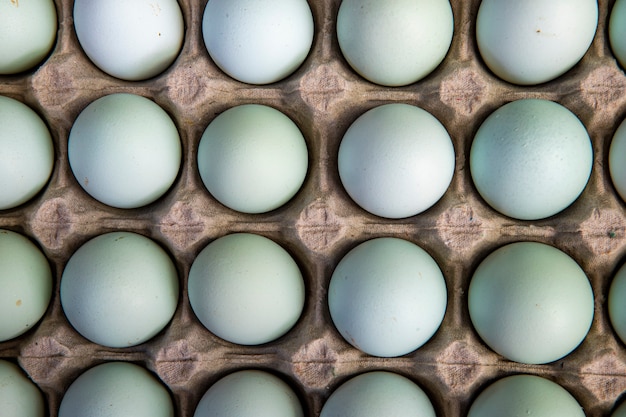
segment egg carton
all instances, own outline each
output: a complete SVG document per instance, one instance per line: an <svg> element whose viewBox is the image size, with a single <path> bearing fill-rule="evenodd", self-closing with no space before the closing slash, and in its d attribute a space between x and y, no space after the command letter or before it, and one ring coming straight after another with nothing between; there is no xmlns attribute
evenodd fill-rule
<svg viewBox="0 0 626 417"><path fill-rule="evenodd" d="M228 77L210 60L202 39L201 22L206 0L180 0L186 27L183 49L174 64L162 74L147 81L127 82L108 76L95 67L82 52L73 27L73 0L55 0L59 22L57 43L47 60L37 70L17 76L0 76L0 94L15 98L35 109L48 122L54 141L56 157L51 181L35 199L15 209L0 211L0 227L17 231L35 240L50 261L55 279L53 299L41 323L24 335L0 344L0 356L17 362L45 394L49 416L55 417L64 392L75 378L95 364L115 360L134 362L154 372L170 390L178 417L191 417L203 393L220 378L237 369L264 369L282 376L300 397L306 416L317 416L330 393L351 377L370 370L387 370L409 377L427 392L439 416L462 417L481 390L501 376L526 373L548 377L572 393L589 417L608 416L626 388L626 350L609 323L606 301L609 284L626 257L626 204L617 196L608 172L608 149L613 133L626 115L626 75L613 56L608 43L607 20L614 0L599 0L599 25L593 43L582 60L568 73L545 85L522 87L509 84L492 75L480 58L475 39L475 22L480 0L453 0L454 36L447 57L433 73L413 85L391 88L368 83L351 69L341 54L334 31L340 0L309 1L314 16L315 34L311 52L302 66L284 81L264 86L245 85ZM515 241L536 241L553 245L573 257L589 277L595 296L595 316L588 336L574 352L555 362L539 366L510 362L486 347L473 328L468 315L467 292L472 274L481 260L497 247ZM542 98L559 102L577 115L589 131L593 146L594 164L589 183L575 203L558 215L539 221L518 221L498 214L480 198L470 178L468 156L473 136L484 119L504 103L523 98ZM339 260L358 243L383 235L412 240L431 254L443 271L448 289L448 307L441 327L429 342L410 354L395 358L377 358L361 352L344 341L332 324L326 299L330 277ZM137 232L155 240L167 250L177 266L182 290L174 319L159 335L144 344L127 348L107 348L87 341L72 328L62 312L59 294L60 276L70 256L87 240L103 233L120 230ZM337 152L344 132L355 119L369 109L385 103L407 103L422 107L440 120L451 135L457 156L453 181L440 202L422 214L399 220L384 219L365 212L350 199L338 179ZM168 112L179 130L183 147L183 166L171 190L156 202L142 208L125 210L106 206L87 196L71 173L67 156L67 141L72 124L82 109L100 96L124 91L151 98ZM299 264L306 282L306 300L303 314L293 329L276 341L259 346L240 346L221 340L204 328L193 314L187 294L187 276L195 256L212 240L233 232L250 232L266 236L283 246ZM216 202L204 188L197 169L196 152L201 135L211 120L228 108L245 103L267 104L283 112L297 124L307 140L310 166L302 190L286 205L269 213L252 215L235 212Z"/></svg>

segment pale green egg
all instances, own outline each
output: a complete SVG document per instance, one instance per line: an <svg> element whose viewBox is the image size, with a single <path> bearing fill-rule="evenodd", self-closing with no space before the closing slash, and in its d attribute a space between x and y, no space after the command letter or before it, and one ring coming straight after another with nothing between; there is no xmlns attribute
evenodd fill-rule
<svg viewBox="0 0 626 417"><path fill-rule="evenodd" d="M44 398L41 392L38 388L16 364L5 360L0 360L0 414L4 417L45 417L45 405Z"/></svg>
<svg viewBox="0 0 626 417"><path fill-rule="evenodd" d="M0 342L14 338L28 331L43 317L51 300L53 283L51 268L46 258L39 248L27 238L19 234L8 230L0 229Z"/></svg>

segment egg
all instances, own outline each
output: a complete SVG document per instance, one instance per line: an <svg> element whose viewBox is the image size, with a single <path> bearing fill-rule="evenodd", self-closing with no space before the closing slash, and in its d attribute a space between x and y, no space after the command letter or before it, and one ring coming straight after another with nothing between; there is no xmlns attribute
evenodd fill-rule
<svg viewBox="0 0 626 417"><path fill-rule="evenodd" d="M477 333L487 345L497 353L512 361L529 364L544 364L563 358L577 348L587 335L592 323L594 312L594 297L590 283L584 271L571 257L557 248L538 242L515 242L496 249L483 260L475 271L471 279L468 292L468 304L470 319Z"/></svg>
<svg viewBox="0 0 626 417"><path fill-rule="evenodd" d="M624 302L626 299L626 267L621 266L613 278L608 295L608 309L610 321L612 326L620 340L624 343L626 343L626 306Z"/></svg>
<svg viewBox="0 0 626 417"><path fill-rule="evenodd" d="M407 354L419 348L433 336L442 322L447 305L447 292L445 280L439 266L427 252L412 242L397 238L383 237L363 242L347 253L336 266L329 283L328 294L329 311L334 325L345 340L358 349L370 355L381 357L394 357Z"/></svg>
<svg viewBox="0 0 626 417"><path fill-rule="evenodd" d="M128 93L114 93L100 98L89 104L79 115L72 126L68 140L68 157L71 169L80 186L95 199L110 206L127 209L141 207L154 202L169 190L178 175L182 158L182 147L177 129L170 117L161 107L148 98Z"/></svg>
<svg viewBox="0 0 626 417"><path fill-rule="evenodd" d="M0 210L11 209L27 202L43 189L50 177L54 166L54 148L52 138L45 122L28 106L14 99L4 96L0 96L0 190Z"/></svg>
<svg viewBox="0 0 626 417"><path fill-rule="evenodd" d="M288 332L298 320L303 309L305 298L305 285L300 269L289 253L272 240L259 235L247 233L234 233L217 239L205 247L197 256L193 262L188 276L188 293L191 307L202 324L210 331L219 337L230 342L245 345L257 345L273 341Z"/></svg>
<svg viewBox="0 0 626 417"><path fill-rule="evenodd" d="M120 79L132 81L144 80L158 75L171 66L181 49L184 36L184 23L180 6L176 0L75 0L73 11L74 26L81 47L92 62L104 72Z"/></svg>
<svg viewBox="0 0 626 417"><path fill-rule="evenodd" d="M468 417L530 416L535 417L586 417L583 409L574 397L566 390L556 383L548 379L533 375L521 374L502 378L493 383L480 393L470 407Z"/></svg>
<svg viewBox="0 0 626 417"><path fill-rule="evenodd" d="M450 184L454 173L455 163L455 153L451 139L444 126L432 115L419 107L400 103L394 103L379 106L369 110L354 121L343 136L338 153L338 169L341 181L347 193L361 207L367 211L378 216L388 218L403 218L419 214L431 207L444 195Z"/></svg>
<svg viewBox="0 0 626 417"><path fill-rule="evenodd" d="M622 199L626 201L626 164L624 163L626 160L626 121L622 121L613 136L609 150L608 163L609 161L609 171L612 182L617 192Z"/></svg>
<svg viewBox="0 0 626 417"><path fill-rule="evenodd" d="M448 0L397 0L392 2L385 0L343 0L340 5L337 17L337 37L341 51L350 66L365 79L377 84L393 87L407 85L422 79L433 71L445 58L453 38L454 21L451 6Z"/></svg>
<svg viewBox="0 0 626 417"><path fill-rule="evenodd" d="M598 22L598 0L482 0L477 14L476 27L477 43L481 57L494 74L508 82L521 85L535 85L555 79L565 73L577 64L585 54L594 38Z"/></svg>
<svg viewBox="0 0 626 417"><path fill-rule="evenodd" d="M52 271L47 259L38 247L23 235L4 229L0 229L0 342L12 339L23 334L32 328L43 317L51 300L53 283Z"/></svg>
<svg viewBox="0 0 626 417"><path fill-rule="evenodd" d="M54 0L6 0L0 2L0 75L7 75L20 73L31 69L43 61L50 52L55 42L57 34L57 15Z"/></svg>
<svg viewBox="0 0 626 417"><path fill-rule="evenodd" d="M536 220L546 218L563 211L577 199L587 185L593 165L593 152L590 138L584 125L570 110L555 102L538 99L521 99L504 105L489 115L476 132L469 155L471 177L480 195L493 208L504 215L521 220Z"/></svg>
<svg viewBox="0 0 626 417"><path fill-rule="evenodd" d="M216 65L229 76L241 82L252 84L270 84L286 78L299 68L306 58L311 48L314 34L314 24L311 10L306 0L211 0L206 4L202 21L202 32L205 45L210 56Z"/></svg>
<svg viewBox="0 0 626 417"><path fill-rule="evenodd" d="M613 53L622 67L626 67L626 0L616 0L612 8L610 13L608 34L611 48Z"/></svg>
<svg viewBox="0 0 626 417"><path fill-rule="evenodd" d="M80 375L73 381L63 396L58 413L58 417L75 417L79 416L100 417L117 417L122 416L145 417L174 417L174 407L169 391L156 376L143 367L132 363L115 361L102 363L87 370Z"/></svg>
<svg viewBox="0 0 626 417"><path fill-rule="evenodd" d="M353 377L341 385L333 392L324 405L321 411L320 417L378 417L382 416L409 417L415 416L424 417L435 417L436 413L430 400L427 395L419 386L409 379L401 375L386 371L372 371Z"/></svg>
<svg viewBox="0 0 626 417"><path fill-rule="evenodd" d="M15 364L6 360L0 360L0 409L3 417L46 417L44 397L38 388L19 367Z"/></svg>
<svg viewBox="0 0 626 417"><path fill-rule="evenodd" d="M303 417L304 413L300 402L293 390L287 383L277 376L268 372L260 370L242 370L230 374L220 379L208 389L201 399L194 412L194 417L257 417L261 416L276 417Z"/></svg>
<svg viewBox="0 0 626 417"><path fill-rule="evenodd" d="M247 104L230 108L219 115L208 125L201 138L198 148L197 159L199 172L203 183L211 195L224 205L236 211L255 214L267 212L279 208L289 201L299 190L305 179L308 167L308 154L306 142L300 130L292 120L281 112L269 106L254 104Z"/></svg>
<svg viewBox="0 0 626 417"><path fill-rule="evenodd" d="M146 237L135 233L121 231L106 233L93 238L79 247L70 258L63 271L60 286L60 295L62 308L70 324L82 335L91 341L105 346L117 348L135 346L150 339L161 331L172 319L178 303L179 287L177 271L170 257L157 243Z"/></svg>

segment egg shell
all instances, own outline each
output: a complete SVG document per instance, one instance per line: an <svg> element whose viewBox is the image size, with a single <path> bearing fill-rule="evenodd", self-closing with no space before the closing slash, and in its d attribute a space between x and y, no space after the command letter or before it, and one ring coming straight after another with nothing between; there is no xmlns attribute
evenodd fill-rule
<svg viewBox="0 0 626 417"><path fill-rule="evenodd" d="M79 42L85 53L95 65L108 74L121 79L133 81L143 80L159 75L173 63L181 48L184 36L184 24L181 10L177 0L75 0L73 12L74 24Z"/></svg>
<svg viewBox="0 0 626 417"><path fill-rule="evenodd" d="M573 203L583 191L590 177L593 163L593 152L590 137L581 121L567 108L552 101L536 99L522 99L505 104L489 115L476 132L470 151L470 169L472 179L479 193L488 204L501 213L520 220L536 220L546 218L561 212Z"/></svg>
<svg viewBox="0 0 626 417"><path fill-rule="evenodd" d="M194 417L218 417L222 416L235 417L303 417L304 413L298 398L289 385L276 375L260 370L244 370L232 373L220 379L208 389L201 399L194 413Z"/></svg>
<svg viewBox="0 0 626 417"><path fill-rule="evenodd" d="M337 18L336 29L338 41L343 55L351 67L367 80L381 85L394 87L407 85L420 80L432 72L445 58L453 38L454 19L449 0L402 0L398 1L376 0L345 0L341 2Z"/></svg>
<svg viewBox="0 0 626 417"><path fill-rule="evenodd" d="M311 48L314 34L314 24L311 11L306 0L210 0L206 5L202 21L202 31L204 42L209 54L217 66L234 79L251 84L269 84L281 80L294 72L305 60Z"/></svg>
<svg viewBox="0 0 626 417"><path fill-rule="evenodd" d="M433 115L418 107L407 104L395 103L378 106L369 110L356 119L344 134L338 152L338 167L340 179L346 191L357 204L369 212L378 216L388 218L405 218L421 213L435 204L444 194L448 188L454 175L455 161L455 153L451 139L444 126Z"/></svg>
<svg viewBox="0 0 626 417"><path fill-rule="evenodd" d="M626 122L622 121L613 136L609 150L608 163L609 161L609 173L613 184L617 192L622 199L622 200L626 201Z"/></svg>
<svg viewBox="0 0 626 417"><path fill-rule="evenodd" d="M622 67L626 67L626 0L616 0L610 12L609 25L609 30L608 32L610 45L613 53Z"/></svg>
<svg viewBox="0 0 626 417"><path fill-rule="evenodd" d="M115 93L97 99L84 108L74 122L68 140L68 156L71 169L80 186L91 196L101 202L110 206L127 209L142 207L155 201L168 191L177 177L182 161L182 147L177 128L167 113L157 104L151 100L138 95L126 93Z"/></svg>
<svg viewBox="0 0 626 417"><path fill-rule="evenodd" d="M11 362L4 360L0 360L0 408L3 417L42 417L46 416L46 410L44 398L40 390L24 373L18 366Z"/></svg>
<svg viewBox="0 0 626 417"><path fill-rule="evenodd" d="M621 402L615 409L612 413L611 416L612 417L626 417L626 404L625 402Z"/></svg>
<svg viewBox="0 0 626 417"><path fill-rule="evenodd" d="M552 80L562 75L576 65L585 54L591 44L595 34L598 22L598 4L596 0L481 0L476 22L476 34L479 51L485 63L497 76L511 83L522 85L536 85Z"/></svg>
<svg viewBox="0 0 626 417"><path fill-rule="evenodd" d="M413 243L399 238L376 238L359 244L343 257L333 272L328 289L328 302L332 321L345 340L367 354L382 357L394 357L404 355L417 349L427 342L435 333L443 320L447 303L447 293L445 280L439 266L427 252Z"/></svg>
<svg viewBox="0 0 626 417"><path fill-rule="evenodd" d="M305 287L303 278L298 266L291 256L282 247L266 237L248 233L235 233L217 239L204 248L195 259L189 272L188 285L189 300L194 313L206 328L217 336L234 343L245 345L257 345L272 341L285 334L294 326L301 314L305 299Z"/></svg>
<svg viewBox="0 0 626 417"><path fill-rule="evenodd" d="M613 278L609 289L608 298L608 309L610 321L621 342L626 343L626 268L622 265Z"/></svg>
<svg viewBox="0 0 626 417"><path fill-rule="evenodd" d="M482 261L472 276L468 292L468 305L471 322L479 335L488 346L509 360L529 364L544 364L563 358L577 348L589 332L594 314L594 297L590 283L585 273L575 261L565 253L554 247L539 242L516 242L496 249Z"/></svg>
<svg viewBox="0 0 626 417"><path fill-rule="evenodd" d="M308 154L306 141L297 125L283 113L269 106L254 104L247 104L228 109L216 117L208 126L203 134L198 147L197 159L199 172L203 183L211 195L224 205L236 211L255 214L267 212L278 208L285 204L298 192L306 177L308 165Z"/></svg>
<svg viewBox="0 0 626 417"><path fill-rule="evenodd" d="M45 314L52 296L53 281L52 272L47 259L38 247L23 235L4 229L0 229L0 342L12 339L30 330Z"/></svg>
<svg viewBox="0 0 626 417"><path fill-rule="evenodd" d="M26 105L14 99L4 96L0 96L0 191L0 210L11 209L27 202L43 189L48 182L54 166L54 149L53 140L47 126L38 114Z"/></svg>
<svg viewBox="0 0 626 417"><path fill-rule="evenodd" d="M93 342L110 347L123 347L134 346L149 340L162 330L170 321L177 307L179 292L179 283L176 269L168 254L155 242L148 238L138 234L129 232L110 232L93 238L85 243L74 253L65 266L60 285L60 295L62 308L71 325L82 335Z"/></svg>
<svg viewBox="0 0 626 417"><path fill-rule="evenodd" d="M323 406L320 417L374 417L383 416L406 417L414 416L425 417L435 417L436 413L430 400L427 395L419 386L409 379L401 375L385 371L375 371L362 374L352 378L338 387L331 395Z"/></svg>
<svg viewBox="0 0 626 417"><path fill-rule="evenodd" d="M17 74L32 69L44 60L53 47L57 36L57 16L55 4L52 0L13 0L0 2L0 75Z"/></svg>
<svg viewBox="0 0 626 417"><path fill-rule="evenodd" d="M161 382L145 368L129 362L105 362L89 369L76 378L67 389L62 399L58 413L58 417L74 417L78 416L101 417L117 417L122 416L145 417L174 417L174 407L169 392Z"/></svg>

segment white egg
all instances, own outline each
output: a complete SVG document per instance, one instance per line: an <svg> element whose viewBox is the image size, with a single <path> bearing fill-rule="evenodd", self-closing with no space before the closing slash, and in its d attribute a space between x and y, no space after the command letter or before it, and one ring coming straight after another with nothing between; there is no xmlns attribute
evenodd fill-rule
<svg viewBox="0 0 626 417"><path fill-rule="evenodd" d="M178 175L182 158L182 148L177 128L167 113L153 101L138 95L123 93L119 93L101 97L90 104L79 114L72 127L68 141L68 156L71 169L78 182L85 191L99 201L110 206L121 208L135 208L144 206L155 201L169 189Z"/></svg>
<svg viewBox="0 0 626 417"><path fill-rule="evenodd" d="M573 259L563 252L551 246L536 242L519 242L504 246L494 251L482 261L474 273L468 290L468 303L470 318L475 329L484 342L497 353L512 361L530 364L544 364L563 358L577 348L586 336L591 326L594 314L594 297L590 283L585 273Z"/></svg>
<svg viewBox="0 0 626 417"><path fill-rule="evenodd" d="M401 375L385 371L373 371L356 376L339 386L328 399L321 410L320 417L379 417L383 416L406 417L435 417L436 413L430 400L427 395L419 386L409 379Z"/></svg>
<svg viewBox="0 0 626 417"><path fill-rule="evenodd" d="M0 210L14 208L28 201L41 191L48 181L52 172L54 164L54 148L52 138L44 121L30 108L21 102L4 96L0 96L0 191Z"/></svg>
<svg viewBox="0 0 626 417"><path fill-rule="evenodd" d="M36 245L24 236L8 230L0 229L0 342L15 338L29 330L42 318L48 307L52 294L53 279L51 269L47 259Z"/></svg>
<svg viewBox="0 0 626 417"><path fill-rule="evenodd" d="M312 45L314 30L314 23L310 8L306 0L210 0L207 4L203 15L202 26L203 38L209 54L217 66L234 79L251 84L268 84L281 80L290 75L304 62Z"/></svg>
<svg viewBox="0 0 626 417"><path fill-rule="evenodd" d="M622 122L614 134L609 150L609 155L608 159L609 163L609 171L612 182L621 198L626 202L626 121L622 121Z"/></svg>
<svg viewBox="0 0 626 417"><path fill-rule="evenodd" d="M574 397L564 388L548 379L533 375L519 374L500 379L490 385L477 396L470 408L468 417L492 417L515 416L550 417L586 417L583 409Z"/></svg>
<svg viewBox="0 0 626 417"><path fill-rule="evenodd" d="M280 378L267 372L258 370L245 370L232 373L220 379L208 389L201 399L194 413L194 417L258 417L262 416L273 417L303 417L304 415L300 401L289 385Z"/></svg>
<svg viewBox="0 0 626 417"><path fill-rule="evenodd" d="M480 54L487 65L497 76L511 83L523 85L535 85L555 79L566 72L579 62L588 49L594 37L598 21L598 0L482 0L477 14L476 33Z"/></svg>
<svg viewBox="0 0 626 417"><path fill-rule="evenodd" d="M434 116L422 109L411 105L395 103L384 105L371 109L359 117L347 130L341 142L338 154L338 168L342 184L352 199L360 206L372 214L388 218L403 218L419 214L432 206L444 195L450 184L454 173L455 163L455 156L453 144L445 128Z"/></svg>
<svg viewBox="0 0 626 417"><path fill-rule="evenodd" d="M442 322L446 310L447 294L445 279L437 264L429 254L418 246L408 241L396 238L377 238L365 242L352 249L339 263L332 274L328 291L328 302L332 321L344 339L358 349L373 356L386 357L400 356L418 349L434 335Z"/></svg>
<svg viewBox="0 0 626 417"><path fill-rule="evenodd" d="M608 309L610 321L620 340L624 343L626 343L626 303L623 301L626 300L626 267L622 266L615 275L611 284L608 295Z"/></svg>
<svg viewBox="0 0 626 417"><path fill-rule="evenodd" d="M190 304L197 317L207 329L219 337L231 342L244 345L256 345L273 341L290 330L300 317L304 305L305 289L303 278L298 266L288 252L271 240L262 236L246 233L237 233L222 237L212 242L199 253L191 267L188 279L188 291Z"/></svg>
<svg viewBox="0 0 626 417"><path fill-rule="evenodd" d="M220 202L231 209L247 213L262 213L278 208L286 203L297 193L304 181L308 167L308 154L306 142L301 132L295 123L280 111L264 105L248 104L228 109L215 118L209 125L202 136L198 149L197 159L200 176L209 193Z"/></svg>
<svg viewBox="0 0 626 417"><path fill-rule="evenodd" d="M11 362L4 360L0 360L0 408L2 417L43 417L46 415L44 397L36 385L26 375L18 366Z"/></svg>
<svg viewBox="0 0 626 417"><path fill-rule="evenodd" d="M423 78L432 72L444 59L452 41L454 25L451 6L448 0L343 0L340 6L337 18L337 34L339 45L343 55L354 70L369 81L386 86L401 86L410 84Z"/></svg>
<svg viewBox="0 0 626 417"><path fill-rule="evenodd" d="M146 369L136 364L124 362L106 362L90 368L73 381L63 396L57 417L75 417L79 416L100 417L118 417L122 416L143 417L175 417L174 408L170 394L165 386L151 373Z"/></svg>
<svg viewBox="0 0 626 417"><path fill-rule="evenodd" d="M590 138L585 127L573 113L559 103L536 99L523 99L506 104L491 114L482 124L476 134L470 150L470 169L472 178L479 193L489 205L501 213L513 218L524 220L538 220L557 214L572 204L579 196L587 185L593 164L593 152Z"/></svg>
<svg viewBox="0 0 626 417"><path fill-rule="evenodd" d="M111 232L96 237L83 244L70 258L63 272L60 285L60 295L62 308L71 325L81 334L92 342L111 347L123 347L134 346L149 340L163 329L172 319L178 303L179 287L177 271L170 257L157 243L139 234L127 232Z"/></svg>
<svg viewBox="0 0 626 417"><path fill-rule="evenodd" d="M618 61L622 67L626 67L626 0L616 0L611 10L609 22L609 39L611 48Z"/></svg>
<svg viewBox="0 0 626 417"><path fill-rule="evenodd" d="M14 74L29 70L41 62L50 52L56 39L57 25L57 15L54 0L5 0L0 2L0 74Z"/></svg>
<svg viewBox="0 0 626 417"><path fill-rule="evenodd" d="M180 51L184 36L184 24L181 10L177 0L75 0L73 14L76 33L81 46L86 54L95 65L108 74L121 79L133 81L147 79L160 74L172 64Z"/></svg>

